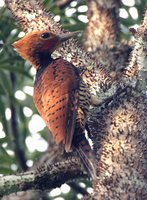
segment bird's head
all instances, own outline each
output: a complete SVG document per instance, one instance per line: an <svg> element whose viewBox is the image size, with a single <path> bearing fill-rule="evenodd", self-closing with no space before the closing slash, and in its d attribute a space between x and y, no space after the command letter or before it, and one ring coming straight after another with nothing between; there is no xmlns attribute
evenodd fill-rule
<svg viewBox="0 0 147 200"><path fill-rule="evenodd" d="M57 35L49 31L38 31L30 33L29 33L19 40L13 43L13 45L22 58L28 61L36 68L37 68L40 66L47 64L51 58L51 54L57 49L60 44L73 37L79 33L79 31L61 34L59 35Z"/></svg>

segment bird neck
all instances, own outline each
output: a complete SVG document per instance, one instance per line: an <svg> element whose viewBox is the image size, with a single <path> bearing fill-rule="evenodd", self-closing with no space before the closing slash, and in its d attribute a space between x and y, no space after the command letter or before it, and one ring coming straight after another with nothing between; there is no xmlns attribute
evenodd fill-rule
<svg viewBox="0 0 147 200"><path fill-rule="evenodd" d="M37 61L37 65L34 67L37 69L36 73L35 80L34 84L36 84L38 80L38 79L43 72L46 68L47 67L53 62L53 57L52 59L51 55L48 55L47 57L43 54L41 55L40 55L39 59Z"/></svg>
<svg viewBox="0 0 147 200"><path fill-rule="evenodd" d="M50 54L42 52L39 52L34 54L36 55L31 57L33 58L33 59L31 63L32 63L32 64L37 70L37 71L42 68L44 68L50 64L53 60L53 59Z"/></svg>

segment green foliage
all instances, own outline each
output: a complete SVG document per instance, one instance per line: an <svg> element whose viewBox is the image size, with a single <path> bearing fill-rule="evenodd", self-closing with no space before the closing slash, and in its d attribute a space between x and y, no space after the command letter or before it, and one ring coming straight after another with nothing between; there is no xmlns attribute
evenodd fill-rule
<svg viewBox="0 0 147 200"><path fill-rule="evenodd" d="M1 7L0 10L0 174L5 174L16 173L15 170L26 170L27 166L27 160L35 161L37 156L39 158L43 153L37 149L31 151L29 147L26 142L28 138L33 138L34 135L29 128L29 124L33 116L33 114L37 113L33 102L32 97L23 87L26 86L33 87L33 78L31 66L19 57L12 47L12 43L19 38L19 34L21 30L17 26L15 21L13 20L8 11L5 7ZM63 10L56 6L56 1L50 0L45 0L44 3L47 9L52 11L56 15L60 16L60 21L63 25L63 27L72 31L77 30L83 30L86 26L85 22L80 21L79 16L82 15L86 15L86 11L81 13L78 8L83 5L86 5L84 0L75 1L75 6L72 4L65 8ZM129 38L129 34L123 30L124 29L135 24L139 24L142 18L142 14L145 6L146 0L142 0L140 4L136 0L136 4L133 6L137 9L139 17L134 21L129 11L130 7L125 5L121 5L128 12L128 18L126 19L121 18L122 28L122 38ZM77 194L73 189L66 194L61 193L59 196L61 196L65 199L72 199L76 200ZM40 131L42 139L47 140L47 134L46 128ZM71 8L75 10L71 16L67 17L65 13ZM23 162L20 162L19 154L17 154L18 150L22 152ZM85 182L87 187L90 187L89 182ZM28 112L24 111L27 106ZM53 196L52 199L56 199ZM21 95L20 90L22 93Z"/></svg>

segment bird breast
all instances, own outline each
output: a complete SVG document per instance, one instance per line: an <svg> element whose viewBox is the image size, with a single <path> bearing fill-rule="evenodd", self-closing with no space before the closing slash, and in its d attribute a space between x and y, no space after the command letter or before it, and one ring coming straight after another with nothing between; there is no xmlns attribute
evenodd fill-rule
<svg viewBox="0 0 147 200"><path fill-rule="evenodd" d="M67 123L70 119L71 113L73 108L73 104L75 92L76 91L78 90L80 82L80 77L78 72L76 68L70 63L60 58L52 61L45 69L41 70L40 68L41 72L38 71L36 75L36 79L34 87L34 94L33 96L36 107L41 116L44 120L49 129L53 135L56 141L56 143L60 143L61 141L65 141L66 135L68 134L67 131Z"/></svg>

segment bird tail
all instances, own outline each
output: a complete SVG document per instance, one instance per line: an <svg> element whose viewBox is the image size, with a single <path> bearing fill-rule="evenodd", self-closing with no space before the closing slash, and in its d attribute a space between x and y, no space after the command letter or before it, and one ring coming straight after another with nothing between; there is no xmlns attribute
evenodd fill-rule
<svg viewBox="0 0 147 200"><path fill-rule="evenodd" d="M76 149L76 151L80 158L87 172L92 178L93 180L96 179L96 174L95 161L95 157L93 152L89 144L89 143L85 137L85 136L86 135L82 134L84 138L80 139L82 140L77 142L76 140L76 145L74 140L74 145Z"/></svg>

